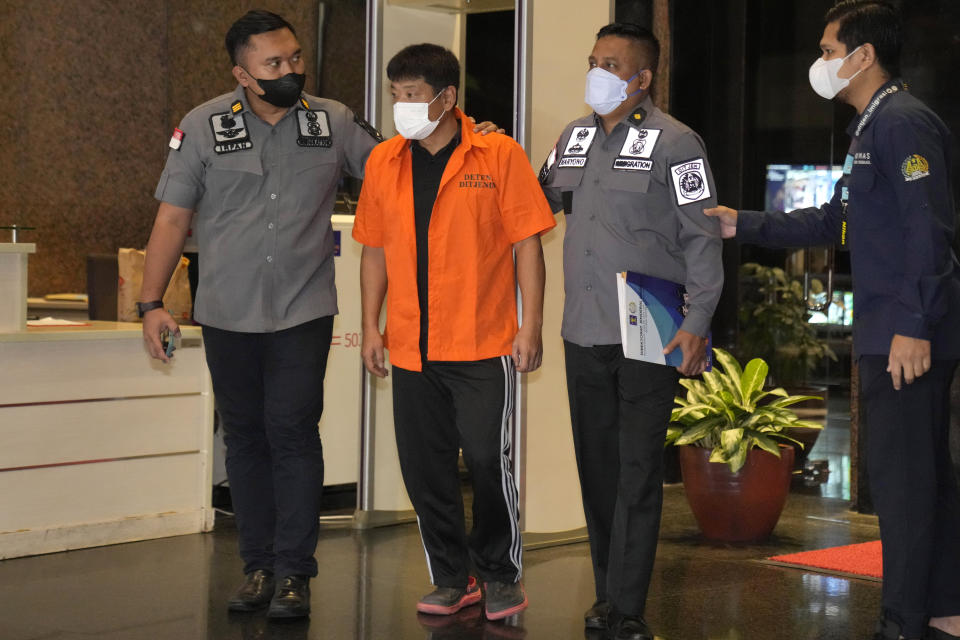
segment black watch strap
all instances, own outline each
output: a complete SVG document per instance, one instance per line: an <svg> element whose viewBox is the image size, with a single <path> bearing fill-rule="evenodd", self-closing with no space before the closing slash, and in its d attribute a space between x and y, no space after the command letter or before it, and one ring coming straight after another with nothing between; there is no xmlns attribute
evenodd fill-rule
<svg viewBox="0 0 960 640"><path fill-rule="evenodd" d="M162 300L153 300L155 301L143 302L137 302L136 305L139 317L142 319L146 312L159 308L163 308L163 304Z"/></svg>

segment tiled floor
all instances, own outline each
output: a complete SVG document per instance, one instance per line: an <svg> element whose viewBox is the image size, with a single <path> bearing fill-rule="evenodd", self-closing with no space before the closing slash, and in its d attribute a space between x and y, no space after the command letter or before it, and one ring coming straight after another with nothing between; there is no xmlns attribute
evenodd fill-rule
<svg viewBox="0 0 960 640"><path fill-rule="evenodd" d="M213 534L188 536L0 562L0 640L120 639L336 639L367 638L532 639L600 638L584 634L581 615L594 599L588 545L580 544L530 551L525 554L525 583L531 606L509 623L484 623L476 606L454 619L418 618L413 604L429 588L423 553L415 524L358 532L345 527L325 527L317 552L322 574L312 584L313 617L301 623L268 623L263 614L228 615L224 604L240 578L233 520L221 517ZM646 617L659 637L671 640L869 639L879 604L880 586L878 582L829 576L762 564L757 561L775 554L877 539L876 518L848 512L845 500L815 494L816 487L792 494L772 539L761 545L729 546L706 543L699 535L679 485L667 486L661 541ZM830 481L819 489L825 495L848 495L850 485L841 478L850 461L844 448L846 430L842 401L831 411L831 423L812 452L811 459L830 459Z"/></svg>

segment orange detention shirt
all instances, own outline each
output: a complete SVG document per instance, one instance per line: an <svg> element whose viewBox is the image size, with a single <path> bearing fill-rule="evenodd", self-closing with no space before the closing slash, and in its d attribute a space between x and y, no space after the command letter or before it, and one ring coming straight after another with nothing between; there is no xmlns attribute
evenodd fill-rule
<svg viewBox="0 0 960 640"><path fill-rule="evenodd" d="M512 244L555 227L555 221L524 151L513 139L496 133L481 137L458 108L454 115L461 120L461 143L455 148L442 177L428 229L428 359L435 361L473 361L510 354L517 330L516 283ZM421 371L415 225L410 142L399 135L374 147L366 164L363 186L356 212L353 236L362 245L384 248L388 283L385 341L392 364L408 370Z"/></svg>

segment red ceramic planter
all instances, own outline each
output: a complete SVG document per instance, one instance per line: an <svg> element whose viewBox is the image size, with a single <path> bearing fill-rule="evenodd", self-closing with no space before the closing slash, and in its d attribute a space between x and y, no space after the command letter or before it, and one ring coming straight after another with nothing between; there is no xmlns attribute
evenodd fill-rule
<svg viewBox="0 0 960 640"><path fill-rule="evenodd" d="M704 536L708 539L727 542L751 542L765 539L771 534L780 516L789 491L794 452L792 447L780 446L781 458L754 447L749 453L746 464L734 475L726 464L709 462L711 449L692 446L681 446L678 451L687 501Z"/></svg>

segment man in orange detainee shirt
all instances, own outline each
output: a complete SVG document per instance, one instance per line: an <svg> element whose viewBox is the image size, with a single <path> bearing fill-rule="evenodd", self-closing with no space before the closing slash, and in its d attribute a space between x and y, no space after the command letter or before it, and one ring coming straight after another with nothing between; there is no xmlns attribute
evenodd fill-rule
<svg viewBox="0 0 960 640"><path fill-rule="evenodd" d="M403 480L417 514L434 591L417 602L418 612L448 616L485 598L486 617L499 620L523 610L528 604L521 583L521 545L516 484L510 470L510 421L516 373L538 369L542 354L541 330L545 269L539 235L556 225L525 153L515 141L503 135L477 136L456 104L460 74L459 63L450 51L432 44L406 47L388 63L396 129L400 134L376 147L368 160L352 236L364 246L361 263L364 364L373 375L386 376L384 348L388 348L393 371L394 424ZM466 535L457 461L461 448L470 473L474 492L472 532ZM523 322L517 327L516 284L520 284ZM385 296L387 300L386 332L380 334L379 317ZM471 560L484 589L470 573Z"/></svg>

